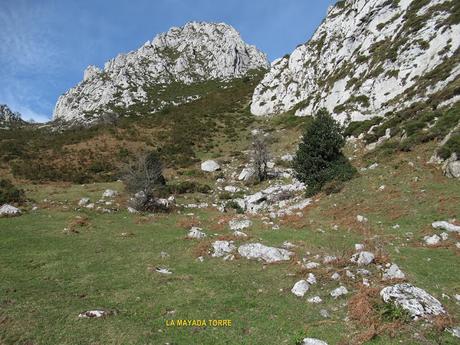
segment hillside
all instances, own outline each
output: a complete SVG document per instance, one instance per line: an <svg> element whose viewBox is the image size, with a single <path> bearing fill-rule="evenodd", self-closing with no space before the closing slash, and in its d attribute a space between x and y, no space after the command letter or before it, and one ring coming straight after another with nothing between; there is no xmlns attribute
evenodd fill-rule
<svg viewBox="0 0 460 345"><path fill-rule="evenodd" d="M274 61L270 70L255 90L252 100L251 112L258 116L278 114L290 110L300 116L311 115L324 106L339 120L361 121L403 109L417 102L425 102L434 107L450 104L459 100L459 86L460 6L458 1L444 0L435 1L423 0L344 0L331 7L325 19L308 42L300 45L290 54Z"/></svg>

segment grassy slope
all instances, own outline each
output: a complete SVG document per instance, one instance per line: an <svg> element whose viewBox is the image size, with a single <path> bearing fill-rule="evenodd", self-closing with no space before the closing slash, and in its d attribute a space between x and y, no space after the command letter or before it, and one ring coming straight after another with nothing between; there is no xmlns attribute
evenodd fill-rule
<svg viewBox="0 0 460 345"><path fill-rule="evenodd" d="M293 344L299 334L323 339L334 345L343 340L355 344L354 338L368 329L357 323L344 320L347 314L346 298L334 302L327 294L339 284L327 278L340 267L322 268L314 272L321 281L307 293L308 297L319 295L324 299L324 304L312 305L290 293L291 286L304 275L295 263L268 265L243 259L227 262L207 256L202 264L194 260L206 245L184 239L189 224L198 223L210 234L229 235L228 227L217 225L222 215L213 210L196 211L193 222L190 216L175 214L168 216L145 217L121 212L113 214L74 211L78 199L83 196L98 197L105 188L112 187L121 190L121 185L115 183L88 185L50 185L28 186L27 193L39 202L39 210L17 218L0 219L0 292L0 343L17 344ZM424 144L412 152L393 155L382 160L378 169L365 172L348 183L344 191L329 197L321 196L319 201L303 211L304 217L291 217L281 220L281 228L278 232L266 227L255 217L255 225L246 232L255 240L278 246L287 239L298 246L294 250L299 258L306 256L306 252L347 256L353 252L353 243L364 242L370 248L397 263L408 276L410 282L426 290L442 301L451 315L458 320L460 316L460 306L453 301L441 298L443 293L452 296L460 293L459 278L460 257L454 243L460 239L451 234L447 245L436 248L427 248L420 245L423 236L435 232L429 228L432 221L460 216L460 186L458 182L444 178L438 170L425 164L434 149L433 144ZM384 334L373 339L367 344L455 344L455 340L445 332L439 333L417 322L398 329L393 339ZM233 319L233 328L169 328L165 326L165 319ZM95 308L117 309L118 315L98 320L77 319L78 312ZM78 215L87 215L89 224L81 228L79 234L64 234L63 230ZM164 276L147 270L149 266L165 265L173 270L174 275ZM357 213L370 218L366 226L356 222ZM349 279L345 284L354 295L358 285ZM318 313L323 308L331 312L331 319L323 319ZM281 132L276 147L284 147L285 132ZM160 251L169 252L170 258L161 260ZM358 166L369 163L358 159L354 162ZM387 185L383 192L376 192L381 184ZM122 232L133 233L129 238L121 236ZM295 129L287 128L289 135L295 135ZM392 229L393 224L400 224L400 229ZM174 315L167 314L171 309L176 311ZM414 336L418 333L423 340Z"/></svg>

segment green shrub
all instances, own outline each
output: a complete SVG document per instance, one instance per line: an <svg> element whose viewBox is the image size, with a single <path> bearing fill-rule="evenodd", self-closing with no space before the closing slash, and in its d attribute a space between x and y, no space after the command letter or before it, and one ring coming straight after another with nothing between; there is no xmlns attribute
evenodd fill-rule
<svg viewBox="0 0 460 345"><path fill-rule="evenodd" d="M19 189L15 186L13 184L10 180L4 179L0 179L0 206L1 204L10 203L21 203L25 201L25 195L23 190Z"/></svg>
<svg viewBox="0 0 460 345"><path fill-rule="evenodd" d="M345 181L351 179L357 170L350 164L348 160L341 151L345 143L342 126L336 121L332 117L325 109L321 109L307 126L293 162L293 166L298 179L307 185L307 196L311 196L320 191L325 184L332 181Z"/></svg>
<svg viewBox="0 0 460 345"><path fill-rule="evenodd" d="M456 133L454 133L446 143L440 148L438 153L441 158L444 159L448 159L451 155L452 153L456 153L457 157L460 157L460 132Z"/></svg>

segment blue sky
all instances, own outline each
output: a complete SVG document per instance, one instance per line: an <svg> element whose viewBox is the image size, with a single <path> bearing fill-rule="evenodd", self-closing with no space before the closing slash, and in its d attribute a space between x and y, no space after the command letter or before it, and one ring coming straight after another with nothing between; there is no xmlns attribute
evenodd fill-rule
<svg viewBox="0 0 460 345"><path fill-rule="evenodd" d="M336 0L130 0L77 0L0 0L0 104L7 103L13 111L19 111L25 119L33 119L40 122L50 120L57 98L63 93L82 79L84 69L91 63L100 66L119 53L134 50L158 33L166 31L172 26L181 26L189 21L225 22L235 27L246 42L253 44L266 53L271 61L290 52L299 44L308 40L325 16L327 9Z"/></svg>

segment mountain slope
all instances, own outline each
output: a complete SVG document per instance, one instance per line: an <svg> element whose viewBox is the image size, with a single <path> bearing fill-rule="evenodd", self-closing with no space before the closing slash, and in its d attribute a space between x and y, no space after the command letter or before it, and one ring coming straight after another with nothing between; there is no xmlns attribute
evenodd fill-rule
<svg viewBox="0 0 460 345"><path fill-rule="evenodd" d="M251 112L256 115L270 115L292 110L299 116L309 115L324 106L343 122L348 118L355 121L384 114L389 111L405 108L412 103L429 99L430 95L445 90L442 96L437 98L435 106L445 101L452 102L459 99L458 76L460 72L459 56L460 36L460 5L459 1L441 0L342 0L329 10L326 18L317 30L310 41L297 47L290 55L274 61L270 70L255 90L252 101Z"/></svg>
<svg viewBox="0 0 460 345"><path fill-rule="evenodd" d="M60 97L55 107L53 118L67 121L92 122L102 115L119 112L128 107L139 104L149 104L149 111L158 111L169 105L183 104L203 96L191 87L181 93L176 92L175 88L215 80L226 80L244 76L251 70L269 68L266 56L255 47L243 42L238 32L231 26L225 24L201 23L193 22L179 28L175 27L147 42L140 48L127 54L121 54L106 63L103 70L91 65L85 71L83 81ZM173 87L174 92L168 92L169 87Z"/></svg>

